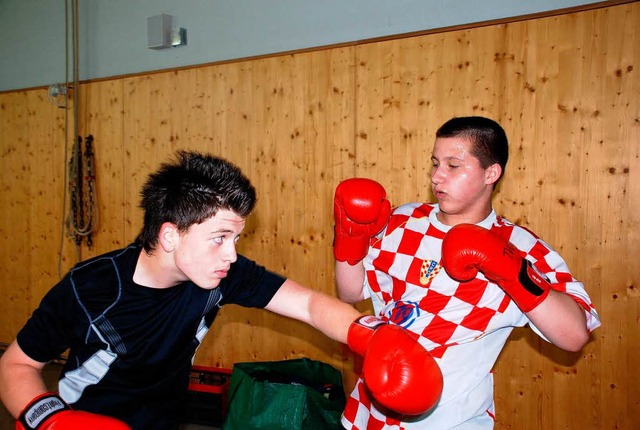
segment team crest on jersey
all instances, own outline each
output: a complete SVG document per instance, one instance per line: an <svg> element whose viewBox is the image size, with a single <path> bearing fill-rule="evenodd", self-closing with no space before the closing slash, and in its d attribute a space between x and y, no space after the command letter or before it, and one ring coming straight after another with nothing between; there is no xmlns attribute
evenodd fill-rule
<svg viewBox="0 0 640 430"><path fill-rule="evenodd" d="M437 275L440 271L442 267L434 260L424 260L421 265L419 281L422 286L428 286L431 282Z"/></svg>
<svg viewBox="0 0 640 430"><path fill-rule="evenodd" d="M390 322L402 327L407 328L412 325L415 320L420 316L420 309L417 302L398 301L392 309L386 313Z"/></svg>

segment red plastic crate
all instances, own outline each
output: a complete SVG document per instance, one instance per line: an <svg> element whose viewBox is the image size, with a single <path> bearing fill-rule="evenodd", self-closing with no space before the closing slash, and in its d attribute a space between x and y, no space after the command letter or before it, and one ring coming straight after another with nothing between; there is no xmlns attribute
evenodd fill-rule
<svg viewBox="0 0 640 430"><path fill-rule="evenodd" d="M202 366L193 366L191 372L188 396L186 408L183 418L183 422L212 426L220 426L223 422L226 415L228 404L228 393L229 385L232 369Z"/></svg>

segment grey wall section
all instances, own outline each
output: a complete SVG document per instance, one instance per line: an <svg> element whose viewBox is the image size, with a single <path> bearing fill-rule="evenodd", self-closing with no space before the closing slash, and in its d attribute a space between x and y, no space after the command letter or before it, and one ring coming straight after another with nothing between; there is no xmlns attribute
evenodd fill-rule
<svg viewBox="0 0 640 430"><path fill-rule="evenodd" d="M523 15L595 3L600 1L567 0L293 0L79 0L79 79L84 80L208 63L316 47ZM71 0L0 0L0 91L28 88L62 82L73 77L71 66L66 66L67 36L66 10L71 8ZM187 46L157 50L147 49L147 17L163 13L174 16L173 26L187 29Z"/></svg>

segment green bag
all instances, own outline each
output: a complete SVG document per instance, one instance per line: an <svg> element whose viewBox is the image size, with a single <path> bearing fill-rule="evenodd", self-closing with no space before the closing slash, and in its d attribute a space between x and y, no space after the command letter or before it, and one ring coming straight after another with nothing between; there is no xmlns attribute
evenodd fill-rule
<svg viewBox="0 0 640 430"><path fill-rule="evenodd" d="M341 374L337 369L323 362L303 358L290 360L267 362L250 362L234 364L230 382L228 410L221 430L315 430L342 429L340 418L346 403Z"/></svg>

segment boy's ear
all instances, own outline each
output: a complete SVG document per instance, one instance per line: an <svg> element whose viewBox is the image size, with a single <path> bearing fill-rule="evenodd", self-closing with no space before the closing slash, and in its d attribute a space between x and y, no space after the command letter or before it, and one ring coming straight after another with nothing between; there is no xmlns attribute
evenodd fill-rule
<svg viewBox="0 0 640 430"><path fill-rule="evenodd" d="M175 248L178 237L178 229L176 225L170 222L166 222L161 225L159 236L159 243L163 250L168 253L172 252Z"/></svg>
<svg viewBox="0 0 640 430"><path fill-rule="evenodd" d="M502 168L498 163L494 163L485 170L486 174L486 183L489 185L494 184L500 179L502 172Z"/></svg>

